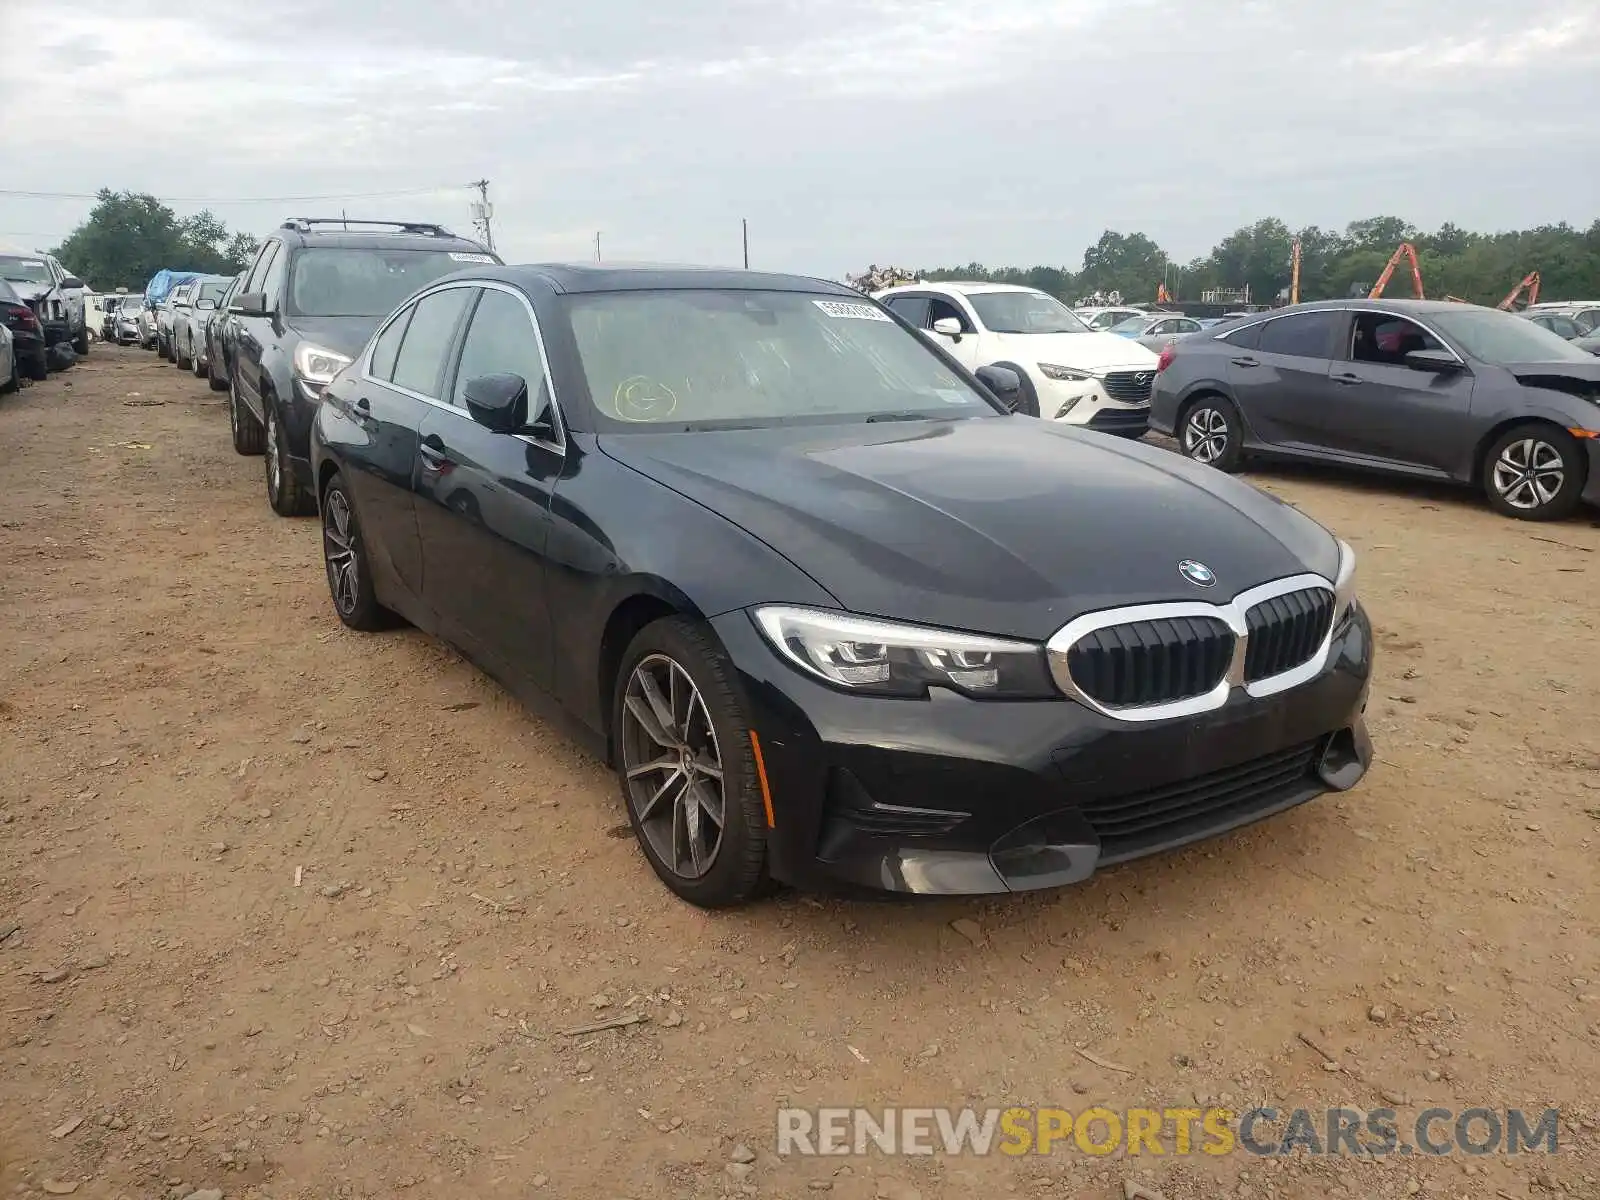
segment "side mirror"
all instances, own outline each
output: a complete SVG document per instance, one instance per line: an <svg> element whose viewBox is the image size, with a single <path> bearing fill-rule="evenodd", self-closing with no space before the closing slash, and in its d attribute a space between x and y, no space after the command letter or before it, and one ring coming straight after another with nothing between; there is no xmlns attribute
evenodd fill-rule
<svg viewBox="0 0 1600 1200"><path fill-rule="evenodd" d="M491 374L469 380L463 390L468 412L475 421L493 432L509 434L522 430L527 425L528 391L526 382L521 376L513 374Z"/></svg>
<svg viewBox="0 0 1600 1200"><path fill-rule="evenodd" d="M83 289L86 285L82 280L76 277L68 275L61 280L59 286L64 289Z"/></svg>
<svg viewBox="0 0 1600 1200"><path fill-rule="evenodd" d="M962 333L961 322L956 318L939 318L933 323L932 328L935 333L958 341Z"/></svg>
<svg viewBox="0 0 1600 1200"><path fill-rule="evenodd" d="M1417 350L1407 354L1404 360L1407 367L1414 370L1438 373L1450 373L1462 370L1463 364L1448 350Z"/></svg>
<svg viewBox="0 0 1600 1200"><path fill-rule="evenodd" d="M264 293L240 293L236 297L229 311L235 315L248 316L267 316L268 312Z"/></svg>
<svg viewBox="0 0 1600 1200"><path fill-rule="evenodd" d="M1009 411L1015 413L1020 405L1022 398L1022 382L1018 373L1009 368L991 365L978 368L974 373L975 377L991 391Z"/></svg>
<svg viewBox="0 0 1600 1200"><path fill-rule="evenodd" d="M196 302L195 307L199 309L206 309L208 310L216 308L216 302L210 298L202 298Z"/></svg>

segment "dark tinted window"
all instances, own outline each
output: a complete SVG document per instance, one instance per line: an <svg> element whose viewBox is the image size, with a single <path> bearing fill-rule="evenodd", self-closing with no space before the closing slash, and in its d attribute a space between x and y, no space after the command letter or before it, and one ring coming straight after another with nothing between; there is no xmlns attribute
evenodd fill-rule
<svg viewBox="0 0 1600 1200"><path fill-rule="evenodd" d="M388 314L412 294L445 275L462 269L466 261L483 261L487 256L433 249L336 248L322 246L303 249L296 258L289 291L288 312L305 316L357 316L378 317Z"/></svg>
<svg viewBox="0 0 1600 1200"><path fill-rule="evenodd" d="M1258 346L1261 352L1312 358L1328 358L1334 330L1344 318L1344 313L1337 310L1301 313L1273 319L1265 323Z"/></svg>
<svg viewBox="0 0 1600 1200"><path fill-rule="evenodd" d="M441 371L445 355L464 307L472 292L471 288L450 288L425 297L416 304L398 354L392 379L396 385L426 396L437 397Z"/></svg>
<svg viewBox="0 0 1600 1200"><path fill-rule="evenodd" d="M1262 328L1262 324L1253 324L1244 327L1222 336L1219 340L1226 342L1233 346L1245 349L1255 349L1259 342Z"/></svg>
<svg viewBox="0 0 1600 1200"><path fill-rule="evenodd" d="M375 341L372 356L370 374L375 378L387 381L392 381L398 352L413 310L408 308L387 325Z"/></svg>
<svg viewBox="0 0 1600 1200"><path fill-rule="evenodd" d="M1358 313L1354 322L1350 356L1352 361L1403 365L1407 354L1422 350L1440 350L1445 348L1440 341L1416 323L1401 317L1379 313Z"/></svg>
<svg viewBox="0 0 1600 1200"><path fill-rule="evenodd" d="M902 296L890 298L885 305L915 328L925 328L928 322L929 302L925 297Z"/></svg>
<svg viewBox="0 0 1600 1200"><path fill-rule="evenodd" d="M274 241L266 244L250 271L241 291L248 293L256 293L261 291L261 285L268 269L282 244Z"/></svg>
<svg viewBox="0 0 1600 1200"><path fill-rule="evenodd" d="M464 340L451 400L458 407L465 408L464 388L470 380L489 374L516 374L528 385L530 415L537 412L545 385L545 369L530 316L522 302L510 294L494 289L485 289L474 312Z"/></svg>

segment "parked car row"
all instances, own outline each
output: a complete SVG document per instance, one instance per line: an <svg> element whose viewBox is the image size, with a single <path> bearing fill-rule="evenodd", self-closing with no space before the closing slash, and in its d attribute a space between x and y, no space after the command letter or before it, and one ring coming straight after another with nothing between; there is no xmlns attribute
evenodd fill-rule
<svg viewBox="0 0 1600 1200"><path fill-rule="evenodd" d="M41 380L52 370L70 366L75 359L89 354L89 332L85 298L87 290L85 283L67 270L53 255L0 249L0 313L11 334L13 374Z"/></svg>
<svg viewBox="0 0 1600 1200"><path fill-rule="evenodd" d="M484 248L433 226L403 225L372 233L298 219L275 231L209 317L194 309L212 382L226 388L234 449L265 458L267 499L278 514L318 513L331 607L358 631L407 621L445 640L613 767L642 854L669 889L699 906L741 904L777 882L936 894L1000 893L1080 882L1102 866L1184 844L1357 784L1373 757L1363 718L1373 649L1348 546L1298 512L1221 473L1130 438L1105 438L1020 414L1043 396L1053 418L1075 397L1093 413L1137 413L1120 432L1143 432L1140 404L1109 395L1156 357L1133 340L1090 331L1056 300L1027 290L953 284L893 290L884 306L838 283L745 271L592 265L508 267ZM1044 514L1111 511L1115 520L1059 523ZM200 354L173 319L179 355ZM1081 357L1094 368L1045 371Z"/></svg>

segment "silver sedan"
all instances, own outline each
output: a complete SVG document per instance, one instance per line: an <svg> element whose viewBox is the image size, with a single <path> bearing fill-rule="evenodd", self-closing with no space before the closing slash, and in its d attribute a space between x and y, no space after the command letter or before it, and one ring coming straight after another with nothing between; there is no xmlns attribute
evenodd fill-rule
<svg viewBox="0 0 1600 1200"><path fill-rule="evenodd" d="M1201 331L1202 327L1198 321L1181 314L1167 313L1149 313L1127 319L1111 327L1109 332L1134 340L1154 351L1159 352L1181 338Z"/></svg>

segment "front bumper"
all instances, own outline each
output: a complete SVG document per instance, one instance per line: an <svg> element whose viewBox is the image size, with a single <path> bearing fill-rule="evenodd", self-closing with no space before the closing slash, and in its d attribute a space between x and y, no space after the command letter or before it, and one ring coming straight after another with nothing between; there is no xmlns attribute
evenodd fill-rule
<svg viewBox="0 0 1600 1200"><path fill-rule="evenodd" d="M1104 866L1173 848L1232 829L1359 782L1371 763L1372 747L1363 721L1371 668L1371 629L1359 605L1334 639L1324 670L1308 682L1270 697L1252 700L1238 690L1225 708L1197 717L1138 724L1108 718L1070 701L978 702L940 691L923 702L846 695L802 675L775 655L744 611L723 614L712 622L740 673L762 749L774 815L768 843L772 874L791 884L819 890L840 884L916 894L998 894L1079 883Z"/></svg>
<svg viewBox="0 0 1600 1200"><path fill-rule="evenodd" d="M1141 436L1148 428L1150 408L1150 382L1141 388L1131 382L1131 377L1148 373L1153 383L1154 371L1130 370L1107 372L1082 380L1053 380L1046 378L1038 391L1040 418L1128 436Z"/></svg>
<svg viewBox="0 0 1600 1200"><path fill-rule="evenodd" d="M1581 443L1586 449L1588 456L1588 473L1584 491L1581 496L1583 502L1592 506L1600 507L1600 439L1586 438Z"/></svg>

